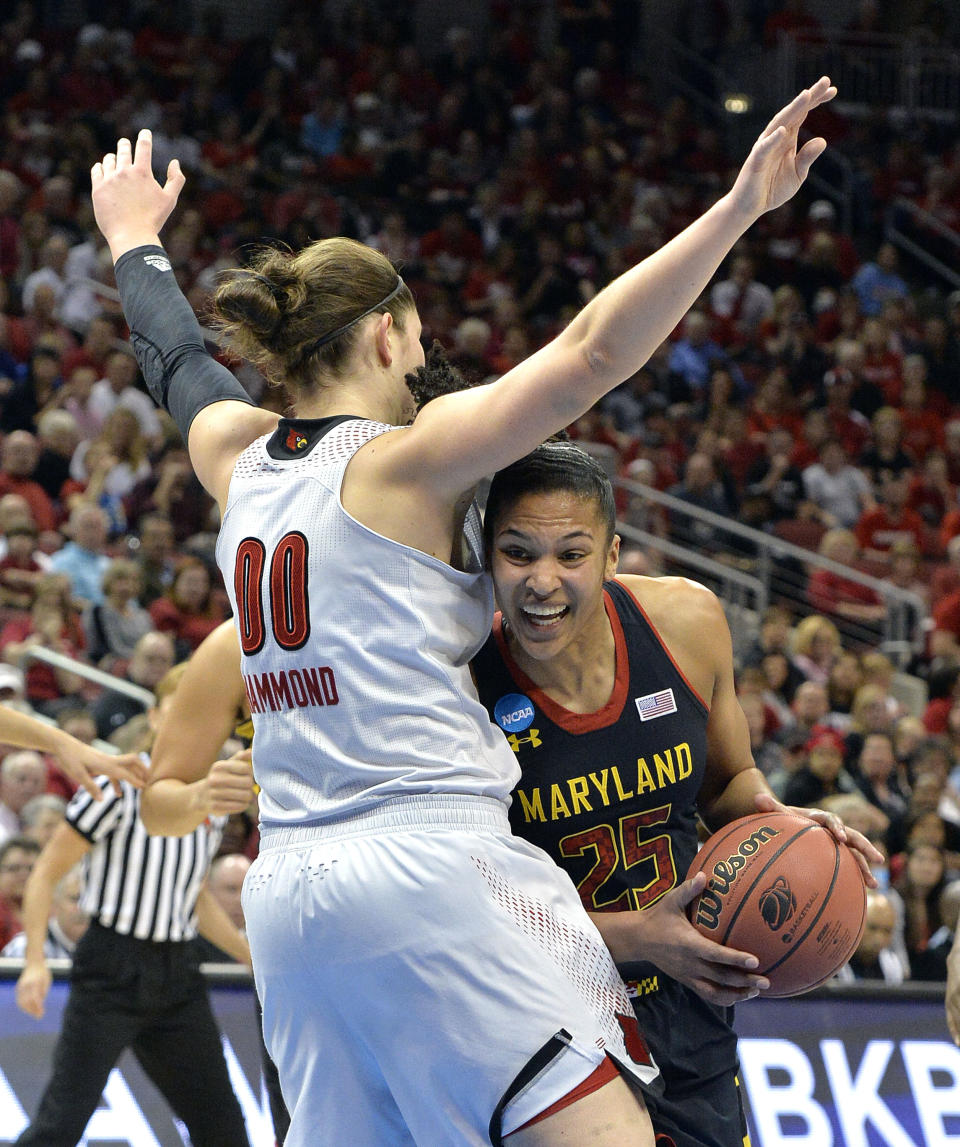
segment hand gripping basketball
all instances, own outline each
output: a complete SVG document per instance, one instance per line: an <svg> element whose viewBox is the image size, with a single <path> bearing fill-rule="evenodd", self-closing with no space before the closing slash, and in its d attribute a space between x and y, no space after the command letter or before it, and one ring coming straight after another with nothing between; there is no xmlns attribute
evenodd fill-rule
<svg viewBox="0 0 960 1147"><path fill-rule="evenodd" d="M830 978L853 955L862 934L866 910L866 885L853 851L817 822L791 812L766 812L735 820L709 838L691 865L688 878L701 871L708 877L705 888L688 906L691 923L703 935L719 943L754 954L760 962L757 971L771 981L766 996L793 996L810 990Z"/></svg>

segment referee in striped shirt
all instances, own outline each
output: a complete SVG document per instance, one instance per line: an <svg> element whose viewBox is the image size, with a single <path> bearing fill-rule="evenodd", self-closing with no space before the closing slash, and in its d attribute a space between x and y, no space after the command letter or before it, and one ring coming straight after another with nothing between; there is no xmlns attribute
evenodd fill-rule
<svg viewBox="0 0 960 1147"><path fill-rule="evenodd" d="M226 816L209 817L183 837L150 837L140 820L140 791L124 780L118 794L108 779L100 778L101 802L80 790L67 808L66 818L38 858L25 892L23 918L27 940L24 969L17 984L17 1001L22 1010L41 1018L52 978L42 953L53 890L60 878L82 858L85 871L84 907L92 922L75 949L70 990L49 1081L32 1124L16 1142L21 1147L75 1147L97 1105L110 1072L123 1050L129 1047L188 1130L194 1147L249 1147L243 1116L232 1087L193 940L198 932L239 961L250 963L248 943L204 885L209 866L217 852ZM170 671L157 688L157 709L150 711L154 728L186 667L183 663Z"/></svg>

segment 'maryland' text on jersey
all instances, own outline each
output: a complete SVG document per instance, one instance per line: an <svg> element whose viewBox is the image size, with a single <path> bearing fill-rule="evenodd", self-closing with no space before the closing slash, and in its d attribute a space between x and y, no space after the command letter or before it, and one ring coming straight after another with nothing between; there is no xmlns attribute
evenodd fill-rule
<svg viewBox="0 0 960 1147"><path fill-rule="evenodd" d="M693 763L690 745L685 742L652 754L652 763L643 757L637 759L635 772L623 770L616 765L546 786L526 787L521 783L514 793L525 822L559 820L625 801L675 785L691 776Z"/></svg>

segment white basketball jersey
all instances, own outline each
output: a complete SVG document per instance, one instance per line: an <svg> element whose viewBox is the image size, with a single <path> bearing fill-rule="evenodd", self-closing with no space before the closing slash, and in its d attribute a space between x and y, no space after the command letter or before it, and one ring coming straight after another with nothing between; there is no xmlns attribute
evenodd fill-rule
<svg viewBox="0 0 960 1147"><path fill-rule="evenodd" d="M433 557L379 535L353 519L341 505L340 490L346 466L358 448L391 426L355 418L346 420L282 420L276 433L256 440L236 460L216 553L232 601L242 649L242 671L254 725L253 755L263 826L305 824L346 816L398 795L443 793L491 796L506 803L520 775L515 755L478 700L468 664L490 632L493 614L493 586L483 570L479 514L474 506L467 523L468 568L464 573Z"/></svg>

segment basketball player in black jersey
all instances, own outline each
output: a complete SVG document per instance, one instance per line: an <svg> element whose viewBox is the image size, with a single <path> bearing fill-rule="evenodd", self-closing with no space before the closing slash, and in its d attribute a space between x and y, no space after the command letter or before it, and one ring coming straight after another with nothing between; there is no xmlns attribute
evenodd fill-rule
<svg viewBox="0 0 960 1147"><path fill-rule="evenodd" d="M740 816L780 808L752 759L746 722L735 693L731 639L720 603L711 590L686 579L627 576L614 580L618 554L612 489L600 465L572 443L550 442L494 476L485 516L486 547L500 610L492 636L472 663L480 697L518 755L523 774L509 813L514 832L545 849L571 876L629 985L640 1024L662 1071L663 1093L646 1097L659 1147L743 1147L747 1134L738 1092L736 1043L730 1005L767 987L752 956L710 942L692 928L683 911L706 879L683 880L696 851L698 818L712 831ZM877 858L866 840L820 811L795 810L818 819L855 849L864 869Z"/></svg>

